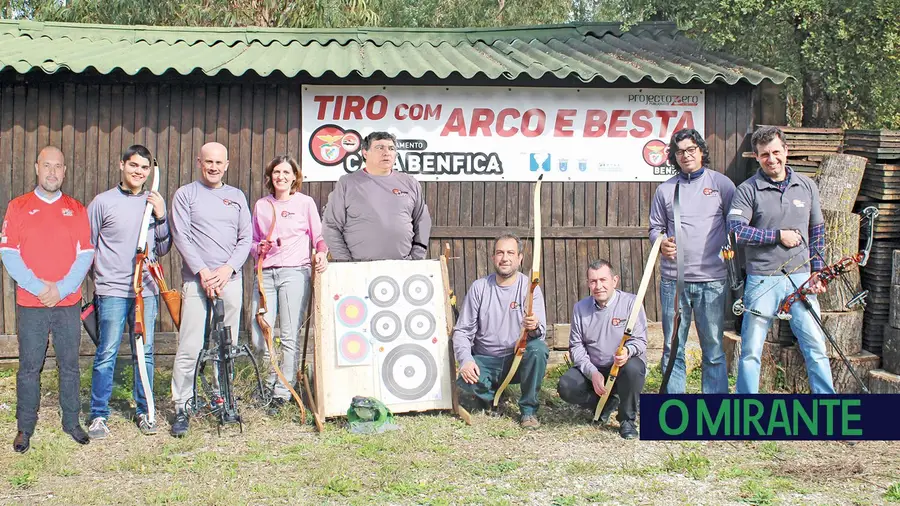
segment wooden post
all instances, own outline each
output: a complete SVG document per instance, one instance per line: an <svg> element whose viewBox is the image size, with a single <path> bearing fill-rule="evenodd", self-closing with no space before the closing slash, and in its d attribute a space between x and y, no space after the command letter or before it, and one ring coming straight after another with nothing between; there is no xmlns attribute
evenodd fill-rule
<svg viewBox="0 0 900 506"><path fill-rule="evenodd" d="M887 372L895 374L900 374L900 329L897 328L887 327L885 331L885 335L882 349L883 367Z"/></svg>
<svg viewBox="0 0 900 506"><path fill-rule="evenodd" d="M872 394L900 394L900 375L890 373L882 369L869 371L868 380L868 386Z"/></svg>

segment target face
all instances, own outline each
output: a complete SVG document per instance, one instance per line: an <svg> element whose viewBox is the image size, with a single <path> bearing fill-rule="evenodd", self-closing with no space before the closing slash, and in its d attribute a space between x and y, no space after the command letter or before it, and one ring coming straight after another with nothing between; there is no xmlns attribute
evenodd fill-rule
<svg viewBox="0 0 900 506"><path fill-rule="evenodd" d="M369 355L371 350L371 346L364 336L357 332L348 332L341 337L338 346L338 351L340 362L347 364L359 364L365 362Z"/></svg>
<svg viewBox="0 0 900 506"><path fill-rule="evenodd" d="M378 276L370 283L368 291L369 299L378 306L383 307L387 307L396 303L400 295L400 288L397 282L392 278L388 276Z"/></svg>
<svg viewBox="0 0 900 506"><path fill-rule="evenodd" d="M382 311L375 314L370 321L370 330L373 336L380 342L391 342L399 336L402 328L400 318L394 313L390 311Z"/></svg>
<svg viewBox="0 0 900 506"><path fill-rule="evenodd" d="M338 303L337 312L337 318L339 323L347 327L357 327L365 321L367 312L367 308L365 302L360 297L352 296L346 296Z"/></svg>
<svg viewBox="0 0 900 506"><path fill-rule="evenodd" d="M420 306L427 303L432 299L434 291L433 284L429 278L420 274L409 277L405 282L403 288L403 292L404 296L409 303L416 306Z"/></svg>
<svg viewBox="0 0 900 506"><path fill-rule="evenodd" d="M423 309L416 309L409 313L405 321L405 329L407 334L414 339L419 340L426 340L433 336L436 329L436 321L433 314Z"/></svg>
<svg viewBox="0 0 900 506"><path fill-rule="evenodd" d="M386 356L382 369L382 376L383 384L392 395L401 400L412 401L419 399L432 390L437 380L438 370L434 357L423 347L415 344L403 344L391 350Z"/></svg>

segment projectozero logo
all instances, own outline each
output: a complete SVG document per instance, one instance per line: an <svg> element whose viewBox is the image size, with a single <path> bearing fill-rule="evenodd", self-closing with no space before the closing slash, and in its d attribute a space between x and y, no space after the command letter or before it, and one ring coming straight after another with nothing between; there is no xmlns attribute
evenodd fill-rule
<svg viewBox="0 0 900 506"><path fill-rule="evenodd" d="M313 132L310 137L309 152L316 161L322 165L329 166L339 165L347 156L359 150L361 146L361 138L358 132L351 130L346 131L337 125L329 124L321 126Z"/></svg>
<svg viewBox="0 0 900 506"><path fill-rule="evenodd" d="M643 158L648 165L655 167L659 167L663 165L667 162L668 155L667 150L667 144L657 138L646 143L642 151Z"/></svg>
<svg viewBox="0 0 900 506"><path fill-rule="evenodd" d="M612 318L611 321L612 326L617 327L624 325L623 319L619 318Z"/></svg>

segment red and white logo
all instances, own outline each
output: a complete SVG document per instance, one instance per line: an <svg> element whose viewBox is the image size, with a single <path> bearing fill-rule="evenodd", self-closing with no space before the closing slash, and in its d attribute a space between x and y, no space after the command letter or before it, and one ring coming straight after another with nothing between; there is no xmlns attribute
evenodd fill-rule
<svg viewBox="0 0 900 506"><path fill-rule="evenodd" d="M642 150L642 154L643 158L648 165L655 167L660 167L666 163L668 156L668 145L659 139L655 139L646 143Z"/></svg>
<svg viewBox="0 0 900 506"><path fill-rule="evenodd" d="M706 196L715 196L719 194L719 190L711 188L704 188L702 193Z"/></svg>
<svg viewBox="0 0 900 506"><path fill-rule="evenodd" d="M619 327L625 324L621 318L612 318L611 320L611 324L615 327Z"/></svg>
<svg viewBox="0 0 900 506"><path fill-rule="evenodd" d="M68 208L64 208L62 211L62 215L68 217L69 217L73 216L73 212L72 210Z"/></svg>

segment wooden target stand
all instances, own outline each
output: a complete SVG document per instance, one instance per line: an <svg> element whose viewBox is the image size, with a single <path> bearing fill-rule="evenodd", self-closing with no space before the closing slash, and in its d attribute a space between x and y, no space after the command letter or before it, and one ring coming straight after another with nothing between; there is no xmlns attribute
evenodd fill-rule
<svg viewBox="0 0 900 506"><path fill-rule="evenodd" d="M333 262L324 273L317 275L313 288L314 341L313 358L314 386L314 410L319 420L345 416L354 396L374 397L380 400L394 413L403 413L448 410L457 415L467 424L471 424L471 415L459 405L456 381L457 373L451 338L455 323L448 272L449 245L439 260L354 262ZM430 361L432 356L437 367L437 379L421 399L405 398L402 402L397 399L398 380L392 380L392 389L386 381L392 373L400 370L399 378L414 382L422 373L419 365ZM411 305L404 305L410 278L430 278L431 298L410 312L404 311ZM387 301L371 297L374 278L401 277L414 271L403 288L399 282L388 283ZM429 313L427 320L434 323L426 340L407 329L412 318L411 312ZM398 309L385 325L390 336L375 335L382 332L369 327L376 316L394 311L395 307L384 307L397 300ZM394 350L402 347L419 350L411 359ZM391 286L398 289L398 293L390 292ZM349 348L354 354L349 357L346 352ZM431 370L426 366L426 379Z"/></svg>

